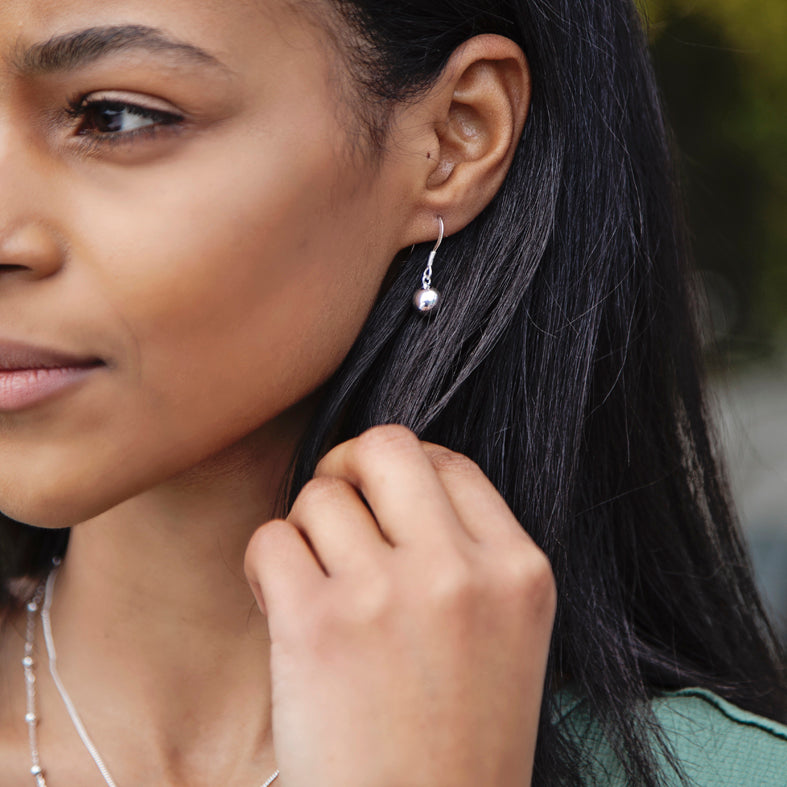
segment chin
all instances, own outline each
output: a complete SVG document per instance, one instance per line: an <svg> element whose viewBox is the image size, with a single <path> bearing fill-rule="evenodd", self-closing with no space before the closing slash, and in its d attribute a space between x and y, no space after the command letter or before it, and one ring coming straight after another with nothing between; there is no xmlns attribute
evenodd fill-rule
<svg viewBox="0 0 787 787"><path fill-rule="evenodd" d="M47 529L61 529L71 527L89 519L109 509L114 503L88 499L84 494L74 494L73 488L67 492L54 488L40 488L24 493L17 489L14 493L8 493L8 489L0 489L0 513L10 519L30 526Z"/></svg>
<svg viewBox="0 0 787 787"><path fill-rule="evenodd" d="M77 524L85 519L77 514L72 507L49 506L33 505L29 506L21 505L0 505L0 515L19 523L39 528L52 530L65 529Z"/></svg>

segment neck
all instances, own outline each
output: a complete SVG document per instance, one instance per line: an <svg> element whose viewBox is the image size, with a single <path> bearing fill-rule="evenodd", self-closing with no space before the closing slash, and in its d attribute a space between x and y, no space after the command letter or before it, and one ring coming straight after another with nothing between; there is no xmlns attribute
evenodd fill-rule
<svg viewBox="0 0 787 787"><path fill-rule="evenodd" d="M223 763L254 760L271 766L269 643L264 617L258 611L242 570L245 548L254 530L274 515L279 489L291 454L293 441L249 440L180 476L72 529L67 556L58 575L51 614L61 676L89 729L96 728L95 743L108 758L122 761L124 747L132 748L160 771L179 772L172 779L196 783L190 770L199 770L204 779L206 757L217 772Z"/></svg>

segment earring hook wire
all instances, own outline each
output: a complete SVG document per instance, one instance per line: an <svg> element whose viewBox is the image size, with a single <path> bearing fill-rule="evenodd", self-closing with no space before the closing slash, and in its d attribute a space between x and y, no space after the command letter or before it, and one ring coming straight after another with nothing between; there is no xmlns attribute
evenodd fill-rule
<svg viewBox="0 0 787 787"><path fill-rule="evenodd" d="M433 265L437 252L441 245L444 238L444 222L441 216L437 217L439 224L439 235L435 245L429 255L426 269L422 277L422 290L428 290L431 286L431 282Z"/></svg>
<svg viewBox="0 0 787 787"><path fill-rule="evenodd" d="M444 231L445 231L443 218L440 216L437 217L439 224L439 235L435 245L432 251L433 251L435 254L441 245L444 238Z"/></svg>

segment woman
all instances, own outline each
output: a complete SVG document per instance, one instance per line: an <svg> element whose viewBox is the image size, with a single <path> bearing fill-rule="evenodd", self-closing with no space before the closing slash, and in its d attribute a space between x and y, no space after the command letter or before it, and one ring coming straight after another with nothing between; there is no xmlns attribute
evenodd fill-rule
<svg viewBox="0 0 787 787"><path fill-rule="evenodd" d="M660 111L637 14L628 0L438 2L202 2L6 0L0 9L0 222L0 509L4 514L0 785L131 785L278 785L465 785L720 782L702 746L711 732L736 767L757 779L775 779L784 747L785 696L779 649L758 600L713 450L700 386L690 292Z"/></svg>

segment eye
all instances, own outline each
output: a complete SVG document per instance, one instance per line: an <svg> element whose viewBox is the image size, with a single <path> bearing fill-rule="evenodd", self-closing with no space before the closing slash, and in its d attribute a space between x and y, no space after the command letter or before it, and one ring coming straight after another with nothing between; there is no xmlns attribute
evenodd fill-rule
<svg viewBox="0 0 787 787"><path fill-rule="evenodd" d="M142 133L153 133L162 126L172 126L181 123L184 118L174 113L151 107L110 99L81 99L69 104L68 115L79 123L75 133L80 136L107 137L116 139L120 137L132 137Z"/></svg>

